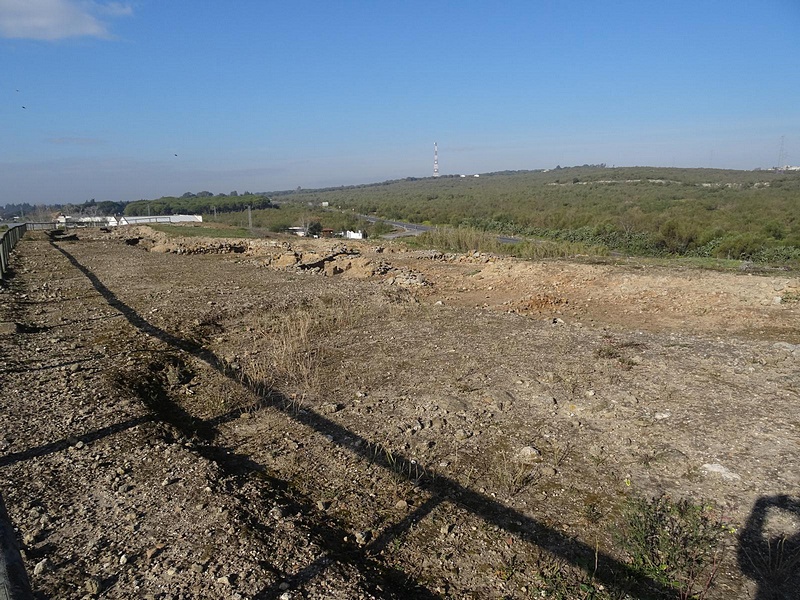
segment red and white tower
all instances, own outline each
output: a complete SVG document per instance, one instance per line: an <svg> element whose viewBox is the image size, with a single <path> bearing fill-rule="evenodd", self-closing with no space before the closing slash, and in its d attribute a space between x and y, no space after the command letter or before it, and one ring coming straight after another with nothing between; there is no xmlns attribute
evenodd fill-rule
<svg viewBox="0 0 800 600"><path fill-rule="evenodd" d="M438 151L437 143L435 142L434 142L434 154L433 173L433 177L439 177L438 153Z"/></svg>

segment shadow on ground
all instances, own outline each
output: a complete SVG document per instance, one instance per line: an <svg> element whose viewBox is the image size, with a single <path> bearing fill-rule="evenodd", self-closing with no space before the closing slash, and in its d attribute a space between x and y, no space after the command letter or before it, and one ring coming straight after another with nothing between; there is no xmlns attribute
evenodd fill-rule
<svg viewBox="0 0 800 600"><path fill-rule="evenodd" d="M404 456L386 453L381 444L366 439L313 410L293 411L291 402L264 382L243 375L197 341L185 339L153 325L120 299L88 268L79 262L70 252L51 241L52 246L89 280L96 291L133 326L141 332L161 341L175 351L188 353L238 385L243 386L260 400L256 409L270 408L307 427L330 437L344 450L414 482L431 494L431 498L409 515L388 526L371 542L362 546L344 540L348 532L321 519L316 520L315 526L326 555L296 573L281 575L295 587L308 582L321 575L334 560L355 565L383 597L437 598L436 594L422 586L410 576L380 561L380 551L443 503L451 503L470 512L484 521L524 540L582 569L589 565L596 566L591 576L608 588L638 598L678 597L678 590L635 572L626 564L505 505L450 478L431 472L420 474L418 465ZM261 473L276 488L286 488L286 483L267 476L265 467L215 444L220 424L239 417L244 410L236 410L207 421L193 416L172 400L162 382L152 378L134 391L159 419L169 423L186 435L205 442L196 446L196 451L217 463L224 472L233 477L243 477L251 473ZM280 589L269 587L258 593L257 598L273 598L280 596ZM38 456L52 448L28 450L29 456ZM314 513L312 506L303 506L304 512ZM27 453L21 453L14 460L22 460ZM758 529L757 519L752 526ZM761 600L773 597L764 595Z"/></svg>
<svg viewBox="0 0 800 600"><path fill-rule="evenodd" d="M800 529L788 535L779 526L773 529L769 522L774 519L785 521L800 522L800 500L786 495L760 497L756 503L739 537L739 565L743 573L758 584L758 591L755 600L783 600L800 599Z"/></svg>

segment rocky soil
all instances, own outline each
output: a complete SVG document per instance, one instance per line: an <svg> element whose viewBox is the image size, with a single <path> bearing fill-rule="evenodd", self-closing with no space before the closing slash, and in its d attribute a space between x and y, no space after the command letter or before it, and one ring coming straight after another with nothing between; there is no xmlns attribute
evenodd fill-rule
<svg viewBox="0 0 800 600"><path fill-rule="evenodd" d="M629 557L616 538L625 497L667 495L712 503L728 534L711 598L768 598L770 593L797 594L797 577L765 559L782 538L785 561L800 557L800 281L793 273L725 273L644 265L636 260L607 265L565 261L525 262L488 256L409 251L399 243L343 243L339 240L169 238L144 227L105 233L81 231L73 241L29 233L14 252L14 275L0 294L0 321L6 323L0 353L0 487L38 598L616 598L658 595L658 583L629 575Z"/></svg>

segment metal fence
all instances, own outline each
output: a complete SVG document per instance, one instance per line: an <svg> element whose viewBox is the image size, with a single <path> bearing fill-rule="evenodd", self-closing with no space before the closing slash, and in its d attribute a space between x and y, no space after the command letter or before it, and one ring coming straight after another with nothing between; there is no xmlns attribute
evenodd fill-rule
<svg viewBox="0 0 800 600"><path fill-rule="evenodd" d="M28 600L33 598L29 582L17 544L15 532L6 511L2 496L0 494L0 600ZM7 230L0 232L0 279L4 279L9 268L11 251L27 230L26 224L11 225Z"/></svg>
<svg viewBox="0 0 800 600"><path fill-rule="evenodd" d="M9 269L10 261L10 253L17 243L23 236L27 230L27 224L21 224L17 225L12 225L5 231L0 234L0 280L5 279L7 273Z"/></svg>
<svg viewBox="0 0 800 600"><path fill-rule="evenodd" d="M51 230L59 228L59 224L55 222L25 222L28 231L37 230Z"/></svg>

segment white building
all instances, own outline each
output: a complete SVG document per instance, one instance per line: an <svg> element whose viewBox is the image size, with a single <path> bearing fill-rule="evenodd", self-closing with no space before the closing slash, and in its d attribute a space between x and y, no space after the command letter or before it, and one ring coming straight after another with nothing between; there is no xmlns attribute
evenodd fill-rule
<svg viewBox="0 0 800 600"><path fill-rule="evenodd" d="M60 215L56 218L56 222L62 225L102 227L112 227L128 225L133 225L153 223L173 223L202 222L202 216L198 215L170 215L133 217L129 216L121 216L117 217L111 216L83 217L77 217Z"/></svg>

